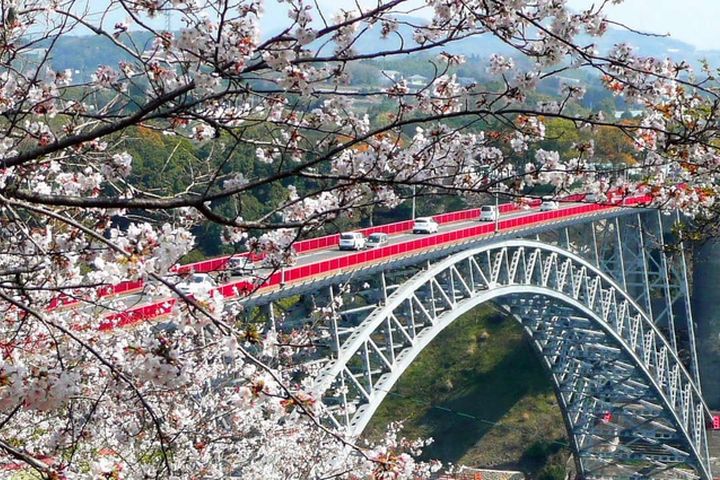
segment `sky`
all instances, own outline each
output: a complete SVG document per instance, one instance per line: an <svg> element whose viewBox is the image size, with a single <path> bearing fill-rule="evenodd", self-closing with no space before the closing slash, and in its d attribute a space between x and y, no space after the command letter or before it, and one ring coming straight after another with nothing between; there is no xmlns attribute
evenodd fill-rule
<svg viewBox="0 0 720 480"><path fill-rule="evenodd" d="M605 8L609 18L641 31L659 34L670 34L672 38L689 43L699 49L706 50L711 49L720 51L720 34L717 27L720 16L720 0L626 0L618 5L609 5ZM568 0L569 5L578 10L585 8L593 4L597 5L603 0ZM356 0L317 0L322 7L337 7L347 3L354 4ZM359 0L361 4L373 4L378 0ZM272 9L273 0L265 0L266 8ZM412 3L417 5L425 2L421 0Z"/></svg>
<svg viewBox="0 0 720 480"><path fill-rule="evenodd" d="M697 48L706 50L711 49L720 50L720 37L717 26L720 19L720 0L626 0L621 5L609 5L606 10L610 19L623 23L631 27L642 31L661 34L670 33L673 38L689 43ZM577 9L585 7L593 3L598 4L599 0L569 0L568 4Z"/></svg>
<svg viewBox="0 0 720 480"><path fill-rule="evenodd" d="M625 24L635 29L652 33L665 34L669 33L674 38L691 44L699 49L709 49L720 50L720 37L717 26L720 15L720 0L626 0L619 5L608 5L606 11L611 19ZM286 19L285 6L278 6L278 0L265 0L266 12L262 22L264 29L271 30L278 18ZM345 6L351 7L358 1L362 4L375 4L378 0L316 0L324 9L328 6L330 10ZM599 3L603 0L568 0L569 5L578 10ZM107 4L108 0L86 0L95 9L103 9ZM121 16L111 14L109 20L114 21L122 20ZM412 0L411 5L422 5L425 0ZM162 25L163 20L157 20L158 25Z"/></svg>

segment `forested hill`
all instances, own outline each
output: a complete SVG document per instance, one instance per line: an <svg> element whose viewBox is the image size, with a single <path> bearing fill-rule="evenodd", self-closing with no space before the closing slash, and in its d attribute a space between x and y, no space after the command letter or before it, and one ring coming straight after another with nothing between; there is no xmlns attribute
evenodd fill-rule
<svg viewBox="0 0 720 480"><path fill-rule="evenodd" d="M191 173L211 155L209 149L175 137L165 137L149 129L139 128L125 133L122 146L134 157L132 176L139 184L151 189L163 186L174 192L184 191L190 182ZM105 37L97 36L66 36L58 39L50 56L50 63L55 70L72 69L76 79L88 80L99 65L116 65L130 56ZM433 51L399 58L356 62L347 67L351 88L377 90L389 78L383 73L392 70L407 78L415 74L431 78L433 74ZM485 84L492 88L492 79L487 76L487 57L494 52L512 53L491 35L462 40L445 46L444 50L467 54L468 62L452 70L461 81ZM625 42L636 45L643 54L660 56L699 57L703 55L690 45L668 38L646 37L626 31L612 30L599 44L600 51L607 51L614 44ZM581 76L588 89L583 99L567 107L581 112L600 111L633 122L631 113L637 106L628 106L602 86L598 77L582 72L567 75ZM611 163L632 164L635 151L625 136L612 129L600 129L594 137L596 157ZM574 146L590 140L589 133L578 133L570 123L556 119L546 119L547 139L540 145L547 150L557 150L562 156L574 155ZM268 213L269 209L284 193L278 189L257 189L236 202L227 202L213 207L250 218ZM410 206L406 202L392 211L371 208L352 219L343 218L328 226L332 231L409 218ZM233 149L222 173L240 172L247 178L263 175L268 167L255 160L253 148ZM219 240L220 228L213 223L195 229L198 242L197 256L218 255L224 247ZM377 97L356 102L352 107L367 114L371 124L376 125L383 122L395 110L392 103ZM418 214L432 214L451 209L464 208L465 202L457 196L434 197L431 201L419 194ZM360 50L367 51L392 49L395 39L382 40L377 28L369 31L355 46ZM561 78L542 82L538 90L528 97L529 104L556 98L561 89ZM134 33L119 39L142 49L151 47L148 34ZM504 127L500 124L478 123L474 129L502 131ZM306 104L303 108L313 108L315 99L303 99ZM719 52L709 52L707 58L720 60ZM529 160L513 153L516 161L522 164ZM410 135L415 128L411 126L402 134ZM42 48L34 52L42 59ZM215 154L226 155L219 149Z"/></svg>

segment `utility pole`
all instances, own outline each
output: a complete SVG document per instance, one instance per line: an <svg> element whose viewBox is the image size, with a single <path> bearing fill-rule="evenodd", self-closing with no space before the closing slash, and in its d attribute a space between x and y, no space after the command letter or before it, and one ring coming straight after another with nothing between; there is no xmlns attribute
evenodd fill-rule
<svg viewBox="0 0 720 480"><path fill-rule="evenodd" d="M412 220L415 220L416 216L416 186L414 183L412 186Z"/></svg>
<svg viewBox="0 0 720 480"><path fill-rule="evenodd" d="M494 230L496 234L499 230L499 218L500 214L499 209L499 204L498 193L496 189L494 192L495 199L494 226Z"/></svg>

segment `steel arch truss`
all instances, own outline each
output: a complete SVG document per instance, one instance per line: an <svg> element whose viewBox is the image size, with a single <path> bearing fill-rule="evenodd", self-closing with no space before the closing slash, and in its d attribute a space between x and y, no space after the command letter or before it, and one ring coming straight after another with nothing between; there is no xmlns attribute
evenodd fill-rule
<svg viewBox="0 0 720 480"><path fill-rule="evenodd" d="M316 390L327 407L329 421L353 436L360 434L394 383L430 341L451 322L480 303L496 300L519 320L552 377L570 436L578 470L583 478L711 478L706 437L706 409L693 376L686 370L677 353L645 311L620 284L596 265L560 247L527 240L509 240L454 254L426 268L385 296L356 327L332 332L337 354L317 375ZM646 291L638 295L649 305Z"/></svg>

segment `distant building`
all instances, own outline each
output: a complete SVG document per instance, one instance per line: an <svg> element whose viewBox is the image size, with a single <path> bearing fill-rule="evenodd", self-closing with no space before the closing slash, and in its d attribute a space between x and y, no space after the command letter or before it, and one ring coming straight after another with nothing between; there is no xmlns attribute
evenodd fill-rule
<svg viewBox="0 0 720 480"><path fill-rule="evenodd" d="M486 468L473 468L464 466L460 466L460 470L453 474L441 474L435 477L438 480L524 480L525 477L524 473L518 471L485 469Z"/></svg>
<svg viewBox="0 0 720 480"><path fill-rule="evenodd" d="M555 77L559 82L567 84L580 84L581 80L580 79L562 76L559 76Z"/></svg>
<svg viewBox="0 0 720 480"><path fill-rule="evenodd" d="M39 58L44 58L47 54L48 50L47 48L39 47L35 47L37 48L27 49L23 50L23 54L24 54L28 56L33 56Z"/></svg>
<svg viewBox="0 0 720 480"><path fill-rule="evenodd" d="M408 84L411 86L423 86L427 85L428 81L428 78L424 76L417 74L415 74L407 78Z"/></svg>
<svg viewBox="0 0 720 480"><path fill-rule="evenodd" d="M644 112L643 110L638 110L618 111L620 110L612 112L614 113L614 118L616 119L620 119L628 115L632 118L634 118L642 116Z"/></svg>

